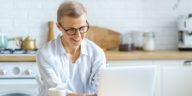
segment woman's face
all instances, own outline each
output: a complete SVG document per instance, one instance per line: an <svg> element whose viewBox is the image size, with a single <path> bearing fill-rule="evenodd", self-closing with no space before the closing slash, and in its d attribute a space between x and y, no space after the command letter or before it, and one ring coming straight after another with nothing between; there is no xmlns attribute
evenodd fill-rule
<svg viewBox="0 0 192 96"><path fill-rule="evenodd" d="M81 43L84 38L85 38L87 30L88 30L88 26L86 20L86 15L82 15L82 16L76 18L67 16L64 16L62 20L64 21L62 23L58 23L57 25L59 29L63 34L62 38L62 42L64 39L64 43L65 42L67 46L73 47L77 47L80 46Z"/></svg>

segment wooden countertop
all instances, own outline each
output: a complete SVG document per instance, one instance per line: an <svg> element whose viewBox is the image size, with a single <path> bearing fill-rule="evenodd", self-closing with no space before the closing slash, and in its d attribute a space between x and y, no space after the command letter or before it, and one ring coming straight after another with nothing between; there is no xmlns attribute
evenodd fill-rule
<svg viewBox="0 0 192 96"><path fill-rule="evenodd" d="M108 60L171 60L176 59L174 60L181 59L192 59L192 51L186 51L170 50L163 50L161 51L155 51L151 52L141 51L125 52L115 51L106 51L106 56Z"/></svg>
<svg viewBox="0 0 192 96"><path fill-rule="evenodd" d="M34 55L16 55L12 54L14 55L10 54L6 55L7 54L3 54L1 55L0 56L0 62L35 62L36 60L36 56Z"/></svg>
<svg viewBox="0 0 192 96"><path fill-rule="evenodd" d="M188 59L192 59L192 51L187 51L183 52L175 50L166 50L161 51L157 51L151 52L139 51L127 52L111 51L106 51L106 56L108 60L174 60L183 59L187 60ZM36 60L36 56L34 55L8 55L2 54L4 55L0 55L0 61L3 62L35 62Z"/></svg>

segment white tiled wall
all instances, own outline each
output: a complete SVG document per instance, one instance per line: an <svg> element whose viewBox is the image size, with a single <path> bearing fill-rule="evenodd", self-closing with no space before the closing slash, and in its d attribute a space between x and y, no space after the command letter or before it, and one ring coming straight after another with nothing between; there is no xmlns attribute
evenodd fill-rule
<svg viewBox="0 0 192 96"><path fill-rule="evenodd" d="M87 7L88 13L88 19L91 25L95 25L110 28L117 31L121 33L133 31L139 31L143 32L147 31L151 31L156 33L156 45L157 49L176 49L177 43L177 36L176 21L179 16L187 14L192 12L192 0L180 0L177 7L174 7L178 0L79 0ZM29 35L36 38L38 47L39 47L46 42L48 29L47 26L47 22L50 20L54 20L56 23L56 12L59 5L64 0L0 0L0 31L7 33L9 37L22 36L27 36ZM12 42L8 45L11 47L15 47L14 42ZM55 31L57 30L55 26Z"/></svg>

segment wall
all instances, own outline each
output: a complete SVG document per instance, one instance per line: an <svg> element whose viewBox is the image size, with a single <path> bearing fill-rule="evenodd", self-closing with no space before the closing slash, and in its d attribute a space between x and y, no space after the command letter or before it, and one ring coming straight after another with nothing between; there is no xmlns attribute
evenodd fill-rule
<svg viewBox="0 0 192 96"><path fill-rule="evenodd" d="M133 31L137 31L144 32L148 31L151 32L155 32L156 36L156 45L157 49L176 49L177 43L177 36L176 21L179 16L187 14L191 12L192 6L191 7L192 1L190 0L181 0L175 8L174 7L178 0L79 0L87 7L88 11L88 19L91 25L103 26L117 31L123 33ZM59 5L63 0L0 0L0 31L7 33L9 37L22 36L27 36L29 35L33 37L37 40L37 46L39 47L46 42L48 29L47 26L47 22L50 20L54 20L56 23L56 11ZM16 47L13 41L9 43L9 47ZM56 26L54 31L57 31ZM59 32L54 33L57 35Z"/></svg>

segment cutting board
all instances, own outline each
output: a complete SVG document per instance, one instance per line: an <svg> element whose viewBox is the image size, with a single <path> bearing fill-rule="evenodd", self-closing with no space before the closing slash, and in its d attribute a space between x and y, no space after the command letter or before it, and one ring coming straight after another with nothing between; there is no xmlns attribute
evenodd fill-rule
<svg viewBox="0 0 192 96"><path fill-rule="evenodd" d="M87 38L94 42L104 50L104 51L118 48L120 43L120 33L106 28L95 26L90 26L90 28L87 33Z"/></svg>

